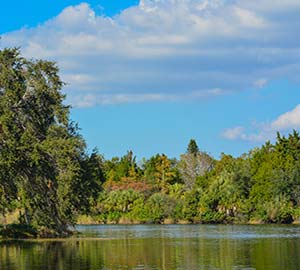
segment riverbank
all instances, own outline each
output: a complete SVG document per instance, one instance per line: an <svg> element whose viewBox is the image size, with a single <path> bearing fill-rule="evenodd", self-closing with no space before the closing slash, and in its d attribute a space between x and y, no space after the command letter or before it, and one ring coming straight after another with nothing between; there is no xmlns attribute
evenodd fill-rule
<svg viewBox="0 0 300 270"><path fill-rule="evenodd" d="M236 225L248 225L281 224L300 225L300 220L296 219L291 222L287 223L275 223L265 222L259 219L252 219L243 221L235 219L227 219L222 222L213 222L215 221L208 222L204 222L200 220L195 218L192 220L186 220L182 219L176 220L172 218L166 218L159 221L147 220L142 221L126 217L122 217L118 219L112 220L100 220L92 216L84 215L80 215L77 220L76 224L80 225L146 225L156 224L157 225L181 225L212 224L229 225L227 224ZM0 216L0 220L2 224L0 226L0 239L55 239L66 238L76 236L77 232L76 230L70 230L62 234L57 233L56 231L52 230L42 227L38 229L28 225L23 224L19 224L18 219L18 211L15 211L5 216Z"/></svg>
<svg viewBox="0 0 300 270"><path fill-rule="evenodd" d="M39 238L43 239L50 238L66 238L77 234L77 230L67 230L63 232L58 232L54 230L44 227L37 228L33 226L25 224L11 223L13 224L0 225L0 238L3 239L34 239Z"/></svg>
<svg viewBox="0 0 300 270"><path fill-rule="evenodd" d="M144 223L136 221L127 221L123 220L118 223L109 222L111 223L98 223L94 221L86 222L85 223L81 222L76 225L73 230L69 230L65 235L61 235L56 232L44 229L39 230L39 231L32 227L27 225L19 224L0 225L0 240L30 240L45 241L43 240L59 241L69 239L77 239L94 240L94 237L82 237L81 232L75 229L76 226L82 226L87 227L92 226L112 226L116 227L120 225L130 225L134 226L139 225L151 226L153 225L157 226L180 225L185 226L202 225L206 226L213 225L229 225L236 226L243 225L241 226L254 225L252 226L266 225L271 227L275 225L280 225L299 226L300 224L299 220L293 222L289 224L281 224L267 223L257 220L252 220L246 223L206 223L194 223L184 220L180 220L176 222L169 219L167 219L160 223ZM97 240L107 240L106 238L101 239L97 238Z"/></svg>
<svg viewBox="0 0 300 270"><path fill-rule="evenodd" d="M236 221L232 220L232 222L225 221L223 222L204 222L200 220L194 219L193 221L189 220L176 220L169 218L164 219L159 222L154 222L150 220L146 221L141 221L123 217L118 220L112 220L100 221L96 219L91 216L82 215L77 218L77 225L136 225L149 224L172 225L179 225L202 224L222 224L227 225L225 224L242 225L252 225L275 224L284 224L286 225L291 224L296 225L300 225L300 220L298 219L292 221L287 223L278 223L264 222L263 220L255 219L251 219L247 221L241 222L243 221Z"/></svg>

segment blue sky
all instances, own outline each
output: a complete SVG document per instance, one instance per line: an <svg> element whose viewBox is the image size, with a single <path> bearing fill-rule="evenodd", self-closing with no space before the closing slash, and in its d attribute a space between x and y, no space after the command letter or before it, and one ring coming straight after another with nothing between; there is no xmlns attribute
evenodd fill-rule
<svg viewBox="0 0 300 270"><path fill-rule="evenodd" d="M16 0L14 1L2 1L1 5L0 14L0 33L17 30L23 27L34 27L57 15L65 8L72 5L78 5L84 1L64 0L60 1L46 0L41 1L37 0L29 0L25 1L21 0ZM140 2L137 0L116 0L118 1L110 0L94 0L88 2L92 8L96 10L98 14L103 14L108 16L112 16L133 5L136 5Z"/></svg>
<svg viewBox="0 0 300 270"><path fill-rule="evenodd" d="M87 1L5 1L0 11L0 47L19 46L26 57L37 57L57 61L63 80L68 83L64 90L67 95L67 102L72 104L71 118L78 123L90 149L96 147L108 158L125 154L131 148L139 159L163 152L172 157L177 157L184 152L190 138L195 138L201 149L210 153L217 158L222 151L237 156L269 140L274 140L277 131L286 134L293 129L300 129L300 98L299 83L300 61L300 37L298 37L300 4L298 0L275 1L267 0L209 0L175 0L113 1L109 0Z"/></svg>

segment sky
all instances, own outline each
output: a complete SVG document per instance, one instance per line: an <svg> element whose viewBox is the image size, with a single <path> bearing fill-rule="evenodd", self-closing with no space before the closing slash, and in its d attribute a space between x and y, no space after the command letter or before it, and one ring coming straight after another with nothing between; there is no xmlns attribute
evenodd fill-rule
<svg viewBox="0 0 300 270"><path fill-rule="evenodd" d="M90 150L96 147L107 158L124 155L127 150L133 150L138 159L147 158L157 153L164 153L171 157L179 158L185 150L191 137L196 140L200 149L218 158L222 152L238 156L255 147L259 147L267 140L275 141L277 131L286 135L294 129L300 130L300 35L300 0L294 0L133 0L115 1L109 0L77 1L67 0L19 1L2 1L0 13L0 48L18 46L25 57L57 61L63 81L67 83L63 90L67 97L65 102L72 105L71 118L78 124Z"/></svg>

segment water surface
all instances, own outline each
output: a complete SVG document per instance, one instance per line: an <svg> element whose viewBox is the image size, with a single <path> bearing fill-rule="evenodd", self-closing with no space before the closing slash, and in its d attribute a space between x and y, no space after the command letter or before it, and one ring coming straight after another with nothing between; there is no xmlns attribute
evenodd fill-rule
<svg viewBox="0 0 300 270"><path fill-rule="evenodd" d="M138 270L146 269L165 270L180 269L184 270L203 269L242 269L287 270L300 269L300 227L296 226L249 225L245 226L213 225L133 225L127 226L111 225L103 225L99 226L78 226L77 228L81 233L80 238L64 240L48 241L1 241L0 246L0 270L39 270L43 269L72 270L85 270L134 269Z"/></svg>

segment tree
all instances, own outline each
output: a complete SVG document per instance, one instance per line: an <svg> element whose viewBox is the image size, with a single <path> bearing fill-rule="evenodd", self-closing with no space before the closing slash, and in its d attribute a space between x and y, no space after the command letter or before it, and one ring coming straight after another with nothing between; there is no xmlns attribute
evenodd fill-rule
<svg viewBox="0 0 300 270"><path fill-rule="evenodd" d="M128 151L127 154L120 158L116 157L115 157L110 160L106 161L105 166L105 172L108 183L113 182L119 182L125 177L137 177L139 172L136 162L136 157L134 156L132 151Z"/></svg>
<svg viewBox="0 0 300 270"><path fill-rule="evenodd" d="M116 157L112 158L112 159L105 162L105 175L107 180L104 186L108 190L126 189L130 188L135 190L139 190L141 191L147 188L141 180L141 170L138 166L136 162L136 157L134 156L132 151L128 151L127 154L120 158Z"/></svg>
<svg viewBox="0 0 300 270"><path fill-rule="evenodd" d="M37 61L24 59L16 48L0 50L0 189L5 200L16 200L23 210L23 222L38 227L44 227L53 231L59 235L64 235L68 231L67 227L75 221L74 214L81 212L81 199L85 196L87 179L83 182L82 177L84 173L81 163L86 157L85 152L85 142L79 134L77 126L69 120L69 107L63 104L65 96L60 92L64 84L58 76L58 68L54 62L38 60Z"/></svg>
<svg viewBox="0 0 300 270"><path fill-rule="evenodd" d="M80 200L78 202L81 209L84 214L90 214L92 206L96 205L99 193L102 189L102 186L105 180L104 173L104 157L98 153L97 149L94 149L90 156L88 156L81 161L81 166L84 172L79 183L79 189L82 184L86 190L80 194L75 190L75 194L79 194L77 195L80 196Z"/></svg>
<svg viewBox="0 0 300 270"><path fill-rule="evenodd" d="M180 156L180 161L178 165L180 173L181 173L183 181L184 181L186 189L190 190L191 189L192 189L195 183L196 178L203 175L212 169L214 164L214 160L211 156L204 152L200 151L199 150L195 140L191 139L189 143L187 150L187 153Z"/></svg>
<svg viewBox="0 0 300 270"><path fill-rule="evenodd" d="M193 139L191 139L188 145L187 152L187 154L190 154L195 156L199 153L199 149L197 144L195 140Z"/></svg>
<svg viewBox="0 0 300 270"><path fill-rule="evenodd" d="M152 185L157 191L159 190L165 193L168 193L170 184L175 184L173 183L178 182L178 174L176 169L173 165L174 161L169 159L165 154L160 154L162 155L157 154L149 159L143 166L144 168L144 175L146 182Z"/></svg>

